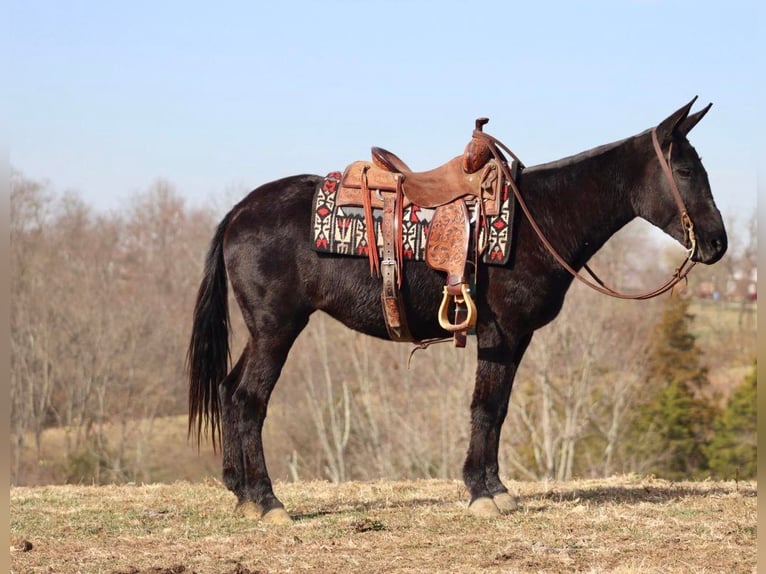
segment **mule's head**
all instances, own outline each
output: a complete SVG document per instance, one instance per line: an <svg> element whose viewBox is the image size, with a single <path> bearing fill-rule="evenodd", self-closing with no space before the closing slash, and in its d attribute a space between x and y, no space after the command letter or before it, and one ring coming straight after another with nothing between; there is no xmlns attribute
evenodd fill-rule
<svg viewBox="0 0 766 574"><path fill-rule="evenodd" d="M654 129L642 135L648 142L645 182L635 200L636 214L654 224L688 248L692 246L688 232L682 219L682 211L686 211L697 243L691 260L708 264L716 263L724 254L728 245L726 232L722 218L713 198L707 174L697 153L687 139L687 135L709 110L712 104L693 114L689 113L696 98L669 116ZM663 161L669 169L663 168Z"/></svg>

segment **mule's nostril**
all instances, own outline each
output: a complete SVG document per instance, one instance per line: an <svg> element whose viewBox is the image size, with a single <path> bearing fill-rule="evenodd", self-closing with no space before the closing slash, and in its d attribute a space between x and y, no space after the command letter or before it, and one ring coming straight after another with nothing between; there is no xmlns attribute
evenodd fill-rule
<svg viewBox="0 0 766 574"><path fill-rule="evenodd" d="M725 237L720 237L712 240L712 246L715 251L720 253L726 250L727 246L727 242Z"/></svg>

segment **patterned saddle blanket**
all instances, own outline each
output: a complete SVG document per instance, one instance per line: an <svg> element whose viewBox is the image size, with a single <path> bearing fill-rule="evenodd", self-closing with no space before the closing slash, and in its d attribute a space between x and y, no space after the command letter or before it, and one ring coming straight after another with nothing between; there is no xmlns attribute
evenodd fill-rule
<svg viewBox="0 0 766 574"><path fill-rule="evenodd" d="M364 257L369 257L369 248L364 210L361 206L338 205L336 200L342 174L336 171L328 174L316 189L313 201L313 225L312 246L316 251L341 255ZM481 226L481 235L478 239L478 245L487 245L482 254L482 262L494 265L503 265L508 262L514 211L514 202L507 185L503 185L497 215L486 215L486 225ZM435 209L411 204L403 209L402 233L403 237L403 256L405 260L425 261L426 240ZM373 208L375 227L376 243L381 259L384 243L382 231L383 209Z"/></svg>

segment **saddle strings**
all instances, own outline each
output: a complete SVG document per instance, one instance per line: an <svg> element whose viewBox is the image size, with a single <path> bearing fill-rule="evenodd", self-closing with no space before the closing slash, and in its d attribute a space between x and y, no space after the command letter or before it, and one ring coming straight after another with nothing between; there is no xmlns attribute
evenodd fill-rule
<svg viewBox="0 0 766 574"><path fill-rule="evenodd" d="M368 247L368 255L371 275L376 276L380 276L380 265L376 238L376 234L371 201L371 195L367 181L367 171L370 166L364 166L362 170L361 179L363 207L366 222L369 222L366 231Z"/></svg>

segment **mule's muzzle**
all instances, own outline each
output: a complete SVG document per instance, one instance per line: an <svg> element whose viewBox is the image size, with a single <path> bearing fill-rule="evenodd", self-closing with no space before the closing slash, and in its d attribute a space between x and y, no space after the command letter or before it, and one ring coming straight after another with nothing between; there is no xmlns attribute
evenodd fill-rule
<svg viewBox="0 0 766 574"><path fill-rule="evenodd" d="M715 263L721 259L726 252L728 247L728 240L725 232L708 239L704 239L698 238L697 248L692 258L693 261L709 265Z"/></svg>

